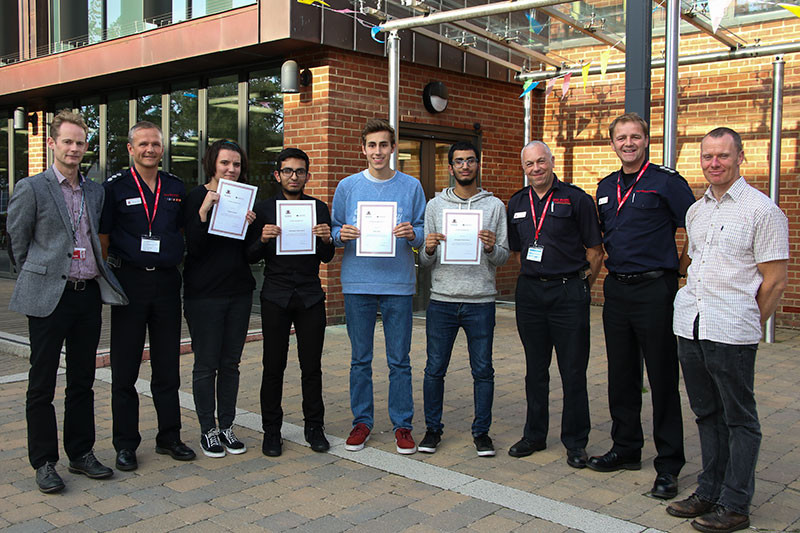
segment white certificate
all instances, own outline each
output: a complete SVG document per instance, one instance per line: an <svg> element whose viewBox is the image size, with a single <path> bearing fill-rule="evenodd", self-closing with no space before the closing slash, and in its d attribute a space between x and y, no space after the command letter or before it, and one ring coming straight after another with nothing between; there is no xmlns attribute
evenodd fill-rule
<svg viewBox="0 0 800 533"><path fill-rule="evenodd" d="M480 265L482 244L477 234L482 228L483 210L444 210L442 227L446 238L442 243L441 264Z"/></svg>
<svg viewBox="0 0 800 533"><path fill-rule="evenodd" d="M397 202L367 202L359 201L357 205L357 225L361 236L357 239L356 256L382 257L395 257L395 251L396 241L393 230L396 225Z"/></svg>
<svg viewBox="0 0 800 533"><path fill-rule="evenodd" d="M258 187L229 180L221 179L216 191L219 195L219 201L214 207L209 226L208 233L220 236L244 240L248 225L246 219L247 212L253 208Z"/></svg>
<svg viewBox="0 0 800 533"><path fill-rule="evenodd" d="M316 206L314 200L276 200L276 223L282 229L276 240L276 255L302 255L315 254L316 239L311 230L316 224Z"/></svg>

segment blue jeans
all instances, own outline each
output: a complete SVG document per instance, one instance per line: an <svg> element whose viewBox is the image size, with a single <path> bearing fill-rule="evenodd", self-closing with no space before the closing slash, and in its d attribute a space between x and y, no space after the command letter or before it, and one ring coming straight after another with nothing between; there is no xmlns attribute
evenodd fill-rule
<svg viewBox="0 0 800 533"><path fill-rule="evenodd" d="M383 323L387 361L389 368L389 389L388 406L389 416L395 430L402 428L412 429L413 405L410 356L412 317L412 295L380 295L344 294L347 329L351 344L350 390L351 410L354 416L353 425L363 423L372 429L374 423L374 407L372 377L373 343L377 312L380 308Z"/></svg>
<svg viewBox="0 0 800 533"><path fill-rule="evenodd" d="M718 503L727 509L747 515L754 491L756 466L761 439L761 434L754 395L754 370L757 345L732 345L704 340L690 340L678 336L678 353L692 410L696 416L701 447L702 469L698 477L697 495L705 500Z"/></svg>
<svg viewBox="0 0 800 533"><path fill-rule="evenodd" d="M466 303L444 302L431 300L426 315L427 355L423 386L425 419L428 430L441 432L443 428L442 419L444 388L444 380L449 364L453 347L459 328L463 328L467 338L470 365L473 379L474 417L472 428L472 436L477 436L488 432L491 425L491 416L494 388L494 370L492 364L492 348L495 323L495 303Z"/></svg>

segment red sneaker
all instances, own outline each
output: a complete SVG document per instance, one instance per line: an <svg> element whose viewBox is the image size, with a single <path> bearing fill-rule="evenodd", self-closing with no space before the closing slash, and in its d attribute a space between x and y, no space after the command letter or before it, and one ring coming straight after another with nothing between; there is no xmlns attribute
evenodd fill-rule
<svg viewBox="0 0 800 533"><path fill-rule="evenodd" d="M401 454L414 454L417 450L417 448L410 429L404 428L396 429L395 435L397 452Z"/></svg>
<svg viewBox="0 0 800 533"><path fill-rule="evenodd" d="M359 423L352 429L347 441L346 439L345 449L349 451L359 451L363 449L366 441L369 440L370 428L363 423Z"/></svg>

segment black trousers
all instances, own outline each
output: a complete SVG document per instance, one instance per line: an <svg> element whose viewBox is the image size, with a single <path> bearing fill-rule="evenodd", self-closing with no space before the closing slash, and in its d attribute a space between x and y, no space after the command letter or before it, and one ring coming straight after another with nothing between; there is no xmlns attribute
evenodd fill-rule
<svg viewBox="0 0 800 533"><path fill-rule="evenodd" d="M294 322L299 362L301 373L302 407L306 427L322 426L324 422L324 406L322 394L322 382L321 359L326 323L325 301L322 300L308 308L304 307L301 299L295 293L285 309L262 298L263 358L263 372L260 394L263 431L280 431L283 415L281 404L284 373L287 363L290 329Z"/></svg>
<svg viewBox="0 0 800 533"><path fill-rule="evenodd" d="M29 460L33 468L39 468L47 462L56 462L59 458L56 414L53 404L58 369L62 345L66 342L66 372L65 409L63 430L64 446L68 458L73 460L92 450L95 440L93 383L95 375L96 354L101 328L101 298L98 284L93 281L87 283L85 291L65 290L53 313L46 317L28 317L31 354L26 407Z"/></svg>
<svg viewBox="0 0 800 533"><path fill-rule="evenodd" d="M149 334L150 348L150 359L152 374L150 387L158 419L157 444L167 444L179 440L181 424L178 391L180 383L179 368L179 355L181 320L181 304L180 295L181 277L177 268L149 271L124 266L115 272L130 301L127 306L116 306L111 309L111 352L112 388L113 444L116 450L137 448L141 441L139 430L139 400L135 385L142 359L146 330Z"/></svg>
<svg viewBox="0 0 800 533"><path fill-rule="evenodd" d="M586 377L589 355L589 313L590 295L586 281L576 278L565 280L542 281L522 274L518 279L516 291L516 318L518 331L525 350L526 364L525 384L527 403L527 414L523 437L538 443L544 443L547 437L549 421L549 370L554 346L562 380L563 406L561 425L561 441L568 450L586 448L590 427L590 419Z"/></svg>
<svg viewBox="0 0 800 533"><path fill-rule="evenodd" d="M677 275L668 271L663 277L634 284L624 284L611 275L606 277L604 285L605 304L603 311L603 320L608 362L608 390L612 427L613 450L626 457L634 459L640 458L644 441L641 420L642 394L642 377L641 358L643 354L649 380L653 409L653 432L657 455L654 465L657 472L678 475L685 462L681 410L678 386L679 376L676 338L672 330L673 302L677 289Z"/></svg>

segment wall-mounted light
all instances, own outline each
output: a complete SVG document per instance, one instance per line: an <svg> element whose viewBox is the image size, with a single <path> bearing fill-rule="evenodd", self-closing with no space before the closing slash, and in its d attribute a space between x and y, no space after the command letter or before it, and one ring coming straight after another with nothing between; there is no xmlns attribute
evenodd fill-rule
<svg viewBox="0 0 800 533"><path fill-rule="evenodd" d="M431 113L441 113L447 108L448 102L448 91L446 85L443 83L438 81L434 81L427 84L423 91L423 103L426 109Z"/></svg>
<svg viewBox="0 0 800 533"><path fill-rule="evenodd" d="M287 94L299 93L299 86L305 87L310 85L312 80L311 70L305 69L298 74L299 68L297 62L293 60L287 60L282 64L281 71L281 92Z"/></svg>
<svg viewBox="0 0 800 533"><path fill-rule="evenodd" d="M14 130L26 130L28 124L33 124L33 133L37 135L38 115L35 113L28 114L24 107L19 107L14 110L13 119L13 126Z"/></svg>

